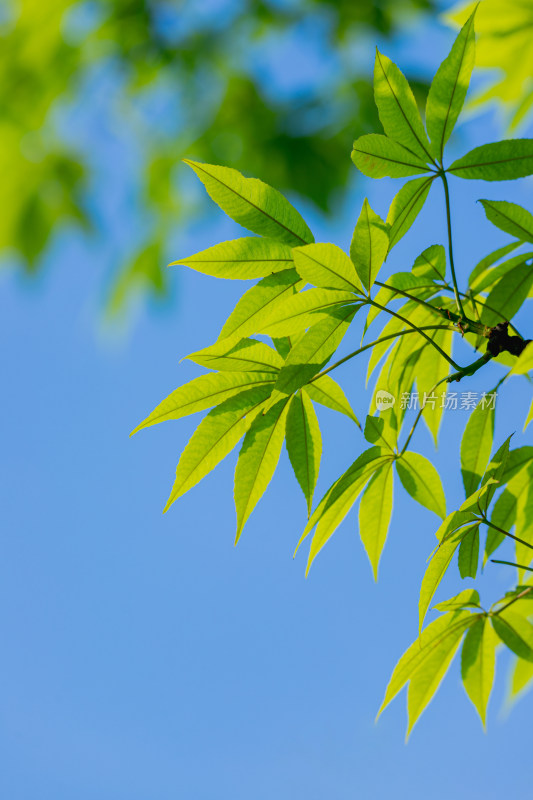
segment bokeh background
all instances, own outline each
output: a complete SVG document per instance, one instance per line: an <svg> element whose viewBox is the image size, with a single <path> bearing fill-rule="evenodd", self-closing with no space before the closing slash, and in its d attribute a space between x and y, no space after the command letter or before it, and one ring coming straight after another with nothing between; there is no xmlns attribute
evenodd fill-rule
<svg viewBox="0 0 533 800"><path fill-rule="evenodd" d="M197 2L7 0L0 8L0 265L2 413L0 421L0 507L1 527L0 792L13 800L219 798L365 798L373 797L498 798L511 790L528 796L531 697L511 709L506 701L509 663L501 656L486 737L462 688L456 663L405 747L405 698L398 698L376 726L373 720L394 663L416 634L418 587L439 521L399 491L378 585L374 585L352 513L304 578L305 553L291 559L305 519L305 505L284 454L275 479L234 549L233 456L162 516L179 454L196 420L167 423L128 439L128 432L170 391L199 372L181 357L212 342L243 287L164 264L242 232L214 206L180 160L184 156L231 165L285 190L310 223L317 239L347 246L365 194L382 216L399 185L391 181L370 182L358 175L349 158L353 137L379 128L372 102L371 74L376 44L402 66L422 104L432 75L452 44L451 3L428 0L365 2L318 0L208 0ZM533 8L528 0L483 0L478 18L480 71L475 74L472 104L453 138L452 154L507 135L533 135L530 121ZM458 268L463 277L489 249L505 243L505 236L485 222L477 198L510 199L531 208L531 178L513 185L455 181L452 187ZM318 496L365 446L358 429L324 409L320 417L326 442ZM450 507L462 499L457 446L469 412L449 411L438 453L422 428L414 445L434 460L446 483ZM406 269L424 247L444 240L443 202L436 189L412 231L396 248L386 270ZM522 428L532 394L525 380L516 378L499 392L496 441ZM359 416L365 415L364 364L349 363L338 376ZM515 580L511 570L491 564L481 579L482 599L489 604ZM489 392L502 373L492 365L461 388ZM440 589L443 599L458 589L452 578ZM525 312L516 324L529 334ZM466 347L456 357L467 363Z"/></svg>

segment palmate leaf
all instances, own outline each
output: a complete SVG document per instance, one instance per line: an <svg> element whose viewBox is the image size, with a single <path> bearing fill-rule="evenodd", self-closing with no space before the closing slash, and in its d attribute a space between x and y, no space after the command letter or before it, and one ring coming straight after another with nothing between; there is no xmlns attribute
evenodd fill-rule
<svg viewBox="0 0 533 800"><path fill-rule="evenodd" d="M457 37L448 56L441 64L430 86L426 106L426 125L431 141L431 148L434 156L442 160L444 147L450 136L464 103L473 69L475 55L474 10Z"/></svg>
<svg viewBox="0 0 533 800"><path fill-rule="evenodd" d="M511 140L505 140L477 147L458 160L454 161L447 171L463 179L484 180L489 181L512 180L533 174L533 139L515 139Z"/></svg>
<svg viewBox="0 0 533 800"><path fill-rule="evenodd" d="M237 527L235 543L239 540L243 527L271 480L279 460L285 435L285 426L289 403L284 399L264 413L256 416L244 439L235 471L235 484L234 493L237 516Z"/></svg>
<svg viewBox="0 0 533 800"><path fill-rule="evenodd" d="M411 451L406 451L394 462L401 482L404 488L413 499L436 514L443 519L446 517L446 502L441 480L437 471L433 464L422 455Z"/></svg>
<svg viewBox="0 0 533 800"><path fill-rule="evenodd" d="M319 322L307 331L300 341L292 348L279 373L269 404L273 404L285 396L292 394L311 380L324 366L338 347L349 327L355 313L355 309L349 305L330 310L329 316Z"/></svg>
<svg viewBox="0 0 533 800"><path fill-rule="evenodd" d="M393 248L410 228L421 210L426 200L433 181L435 177L421 177L407 182L394 197L389 210L386 222L390 225L389 238L389 250Z"/></svg>
<svg viewBox="0 0 533 800"><path fill-rule="evenodd" d="M417 155L422 161L432 161L430 147L414 96L407 80L398 67L386 56L376 49L376 54L374 72L374 96L381 123L387 136Z"/></svg>
<svg viewBox="0 0 533 800"><path fill-rule="evenodd" d="M434 281L440 281L445 279L446 269L446 255L443 245L431 245L422 252L416 259L412 268L412 274L417 277L427 277Z"/></svg>
<svg viewBox="0 0 533 800"><path fill-rule="evenodd" d="M467 632L463 644L461 656L461 671L463 683L467 694L479 714L484 727L486 723L486 711L494 680L496 647L498 640L486 616L480 616Z"/></svg>
<svg viewBox="0 0 533 800"><path fill-rule="evenodd" d="M291 400L286 422L286 445L290 461L307 503L308 517L311 511L313 496L319 471L322 448L322 442L320 430L313 404L306 391L302 389Z"/></svg>
<svg viewBox="0 0 533 800"><path fill-rule="evenodd" d="M373 473L390 458L390 453L379 447L373 447L362 453L344 473L330 487L311 516L301 536L295 551L295 554L302 543L316 526L317 528L312 540L306 570L306 576L314 559L350 510Z"/></svg>
<svg viewBox="0 0 533 800"><path fill-rule="evenodd" d="M495 412L490 403L479 402L469 418L461 442L461 470L466 496L470 496L478 487L489 460L492 448L494 429Z"/></svg>
<svg viewBox="0 0 533 800"><path fill-rule="evenodd" d="M398 178L422 174L428 172L428 165L410 151L388 137L378 134L368 134L358 138L354 143L351 158L358 169L366 176L376 179L386 177Z"/></svg>
<svg viewBox="0 0 533 800"><path fill-rule="evenodd" d="M187 359L207 368L222 371L257 371L277 373L284 362L279 353L265 343L255 339L245 338L234 344L225 340L220 341L202 350L190 354Z"/></svg>
<svg viewBox="0 0 533 800"><path fill-rule="evenodd" d="M375 582L377 580L380 557L386 540L392 514L393 498L393 476L392 461L389 461L377 470L371 478L365 491L362 496L359 508L359 529L360 537L372 567Z"/></svg>
<svg viewBox="0 0 533 800"><path fill-rule="evenodd" d="M288 269L268 276L249 289L241 298L225 323L219 335L219 340L231 337L235 342L259 331L287 300L291 296L304 285L295 269Z"/></svg>
<svg viewBox="0 0 533 800"><path fill-rule="evenodd" d="M290 246L273 239L254 237L246 237L217 244L194 255L173 262L168 266L184 265L204 274L219 278L230 279L255 279L265 277L271 273L280 271L292 266L292 251Z"/></svg>
<svg viewBox="0 0 533 800"><path fill-rule="evenodd" d="M493 326L500 321L512 319L525 301L533 284L533 270L527 264L520 264L509 271L494 285L489 294L481 313L481 321L488 326Z"/></svg>
<svg viewBox="0 0 533 800"><path fill-rule="evenodd" d="M336 245L325 243L317 243L294 249L293 252L295 267L302 279L317 287L328 289L336 289L355 292L359 295L362 291L361 283L353 264L346 254Z"/></svg>
<svg viewBox="0 0 533 800"><path fill-rule="evenodd" d="M351 304L352 308L359 307L354 305L355 297L353 293L339 290L313 288L298 293L293 296L287 297L273 308L268 316L266 314L257 332L266 334L272 337L278 337L299 335L323 319L328 318L332 310Z"/></svg>
<svg viewBox="0 0 533 800"><path fill-rule="evenodd" d="M291 246L299 246L313 241L313 235L301 216L281 193L259 180L252 178L246 178L233 168L205 164L184 159L185 163L193 169L204 185L209 195L229 217L249 230L259 235L272 238Z"/></svg>
<svg viewBox="0 0 533 800"><path fill-rule="evenodd" d="M341 387L328 375L324 375L317 378L314 378L306 385L305 390L312 400L326 407L343 414L348 417L361 427L357 417L353 411L347 398Z"/></svg>
<svg viewBox="0 0 533 800"><path fill-rule="evenodd" d="M423 679L427 667L427 676L414 692L411 701L409 728L416 722L416 713L420 714L443 678L445 670L439 674L438 670L439 664L449 665L448 655L455 652L463 634L476 620L478 616L467 611L446 613L430 623L407 650L396 665L386 690L384 699L378 712L378 717L403 687L417 675Z"/></svg>
<svg viewBox="0 0 533 800"><path fill-rule="evenodd" d="M271 386L263 386L244 391L226 400L211 411L202 421L182 452L176 471L176 478L170 495L164 509L166 512L174 501L184 494L215 468L218 463L236 446L262 408L271 391Z"/></svg>
<svg viewBox="0 0 533 800"><path fill-rule="evenodd" d="M497 227L522 241L533 242L533 215L528 211L517 204L504 201L482 200L478 201L483 205L487 218L491 222Z"/></svg>
<svg viewBox="0 0 533 800"><path fill-rule="evenodd" d="M273 387L276 377L272 372L230 372L212 373L200 376L177 389L158 405L150 415L132 431L132 435L143 428L169 420L174 420L210 408L247 389L263 386Z"/></svg>
<svg viewBox="0 0 533 800"><path fill-rule="evenodd" d="M350 248L350 255L362 283L367 290L371 288L386 257L389 245L389 239L387 227L383 221L371 208L367 200L365 199L359 218L355 227Z"/></svg>

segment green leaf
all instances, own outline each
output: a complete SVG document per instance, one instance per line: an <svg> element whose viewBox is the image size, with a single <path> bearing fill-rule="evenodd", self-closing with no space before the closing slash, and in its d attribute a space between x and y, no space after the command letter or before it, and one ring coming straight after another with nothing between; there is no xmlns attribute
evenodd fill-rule
<svg viewBox="0 0 533 800"><path fill-rule="evenodd" d="M381 286L373 300L381 306L387 306L391 300L402 298L401 294L397 290L402 290L425 300L438 289L428 277L416 277L410 272L397 272L388 277L385 285ZM381 334L386 335L390 332L408 327L402 321L392 317L387 325L383 330ZM369 306L365 327L365 331L378 315L384 312L376 306ZM414 302L403 306L399 313L406 317L404 311L410 308L416 308L418 304ZM434 320L436 324L441 323L442 319L436 312ZM390 341L387 348L391 345Z"/></svg>
<svg viewBox="0 0 533 800"><path fill-rule="evenodd" d="M386 225L378 215L374 213L366 199L365 199L360 216L355 227L350 249L350 255L362 283L367 290L371 288L386 257L389 244L389 239Z"/></svg>
<svg viewBox="0 0 533 800"><path fill-rule="evenodd" d="M474 492L463 502L459 508L460 511L469 511L474 510L476 511L481 504L481 500L487 492L491 484L495 484L498 482L491 479Z"/></svg>
<svg viewBox="0 0 533 800"><path fill-rule="evenodd" d="M470 274L468 282L471 287L479 276L490 267L506 255L514 250L521 245L521 242L511 242L511 243L492 252L478 262Z"/></svg>
<svg viewBox="0 0 533 800"><path fill-rule="evenodd" d="M520 657L533 662L533 625L522 616L509 609L506 609L500 613L491 615L491 621L495 631L498 636L510 650Z"/></svg>
<svg viewBox="0 0 533 800"><path fill-rule="evenodd" d="M438 434L444 411L444 406L439 397L432 389L450 373L450 364L443 356L439 354L433 346L428 343L424 345L418 361L416 378L421 404L425 402L423 417L424 422L432 435L436 448L438 444ZM453 332L445 330L427 331L433 342L439 346L443 352L451 356L453 340Z"/></svg>
<svg viewBox="0 0 533 800"><path fill-rule="evenodd" d="M532 257L533 253L526 253L520 254L502 263L479 274L471 284L471 288L475 294L479 294L485 291L512 270L519 266L525 269L531 268L525 262ZM482 305L484 300L477 300ZM501 314L498 318L501 319Z"/></svg>
<svg viewBox="0 0 533 800"><path fill-rule="evenodd" d="M295 553L299 549L300 545L313 529L317 526L311 545L306 571L307 575L312 562L318 553L340 524L353 505L372 474L390 457L382 448L373 447L362 453L344 473L330 487L311 516L300 538Z"/></svg>
<svg viewBox="0 0 533 800"><path fill-rule="evenodd" d="M259 332L262 326L266 325L270 318L275 316L279 309L294 293L304 285L295 269L289 269L271 275L261 280L247 291L241 298L221 330L218 340L232 337L235 341L247 337L251 334Z"/></svg>
<svg viewBox="0 0 533 800"><path fill-rule="evenodd" d="M254 279L264 277L271 273L286 269L292 265L292 251L289 246L273 239L246 237L231 241L223 242L191 256L173 262L168 266L181 265L187 266L197 271L214 277L228 279Z"/></svg>
<svg viewBox="0 0 533 800"><path fill-rule="evenodd" d="M466 496L469 497L478 487L490 457L493 442L495 411L488 403L479 402L469 418L461 442L461 469Z"/></svg>
<svg viewBox="0 0 533 800"><path fill-rule="evenodd" d="M282 357L273 349L263 342L253 339L245 338L234 344L226 340L218 341L213 345L189 355L187 359L207 368L222 371L257 371L277 373L284 362Z"/></svg>
<svg viewBox="0 0 533 800"><path fill-rule="evenodd" d="M383 418L367 415L365 424L364 433L365 438L369 443L378 445L387 448L393 453L393 449L387 440L383 436L384 422Z"/></svg>
<svg viewBox="0 0 533 800"><path fill-rule="evenodd" d="M533 343L529 343L525 348L520 356L519 356L509 374L512 375L524 375L533 370Z"/></svg>
<svg viewBox="0 0 533 800"><path fill-rule="evenodd" d="M420 159L410 151L388 137L377 134L368 134L358 138L354 143L351 158L358 169L365 175L372 178L393 177L391 178L407 177L428 172L428 166Z"/></svg>
<svg viewBox="0 0 533 800"><path fill-rule="evenodd" d="M295 267L302 279L317 287L328 289L336 289L355 292L360 294L362 290L361 284L353 263L341 249L334 244L318 243L295 249L293 251Z"/></svg>
<svg viewBox="0 0 533 800"><path fill-rule="evenodd" d="M525 431L533 419L533 399L529 410L529 411L524 424L523 431Z"/></svg>
<svg viewBox="0 0 533 800"><path fill-rule="evenodd" d="M311 511L313 496L319 471L322 448L322 440L318 422L312 402L304 389L292 398L287 416L286 429L286 444L288 453L295 475L307 501L308 517Z"/></svg>
<svg viewBox="0 0 533 800"><path fill-rule="evenodd" d="M355 313L355 308L348 306L331 309L329 316L310 328L298 343L294 345L286 359L284 364L279 373L272 395L271 403L274 403L284 395L290 395L309 382L324 366L338 347L349 327Z"/></svg>
<svg viewBox="0 0 533 800"><path fill-rule="evenodd" d="M348 401L341 387L328 375L325 375L314 379L306 385L305 390L309 395L313 401L320 403L322 405L347 416L355 422L360 428L360 424Z"/></svg>
<svg viewBox="0 0 533 800"><path fill-rule="evenodd" d="M486 512L494 494L500 486L506 468L509 455L509 445L513 434L511 434L498 449L492 458L486 470L481 483L481 487L490 484L486 493L481 503L482 508Z"/></svg>
<svg viewBox="0 0 533 800"><path fill-rule="evenodd" d="M509 489L505 489L497 500L492 511L490 521L496 526L510 532L515 520L516 514L517 497ZM485 549L485 562L502 543L506 539L505 535L494 528L488 527Z"/></svg>
<svg viewBox="0 0 533 800"><path fill-rule="evenodd" d="M285 435L285 428L288 405L286 398L264 413L257 416L245 436L236 468L234 493L237 516L237 527L235 543L237 543L246 522L271 480L278 463Z"/></svg>
<svg viewBox="0 0 533 800"><path fill-rule="evenodd" d="M210 196L228 216L247 229L259 235L272 238L291 246L296 246L312 242L314 236L301 216L281 193L259 180L242 176L238 171L232 168L206 164L184 159L184 163L188 164L200 178Z"/></svg>
<svg viewBox="0 0 533 800"><path fill-rule="evenodd" d="M457 549L469 529L462 529L449 535L444 542L441 543L429 563L423 578L420 590L419 607L419 629L421 629L426 614L436 590L448 568Z"/></svg>
<svg viewBox="0 0 533 800"><path fill-rule="evenodd" d="M458 561L459 570L460 574L463 579L469 577L474 578L476 577L479 558L479 526L473 526L463 537L459 548Z"/></svg>
<svg viewBox="0 0 533 800"><path fill-rule="evenodd" d="M391 518L393 501L393 479L392 460L375 472L370 481L361 499L359 510L359 531L361 539L373 570L374 580L377 581L380 557L386 540Z"/></svg>
<svg viewBox="0 0 533 800"><path fill-rule="evenodd" d="M457 37L448 56L441 64L431 84L428 95L426 107L426 125L431 140L433 154L442 161L444 147L451 134L464 103L468 88L475 58L474 10Z"/></svg>
<svg viewBox="0 0 533 800"><path fill-rule="evenodd" d="M247 389L263 385L274 387L275 377L272 373L252 372L225 372L219 373L202 375L177 389L158 405L150 415L132 431L132 435L143 428L165 421L177 419L206 409L219 404L225 400Z"/></svg>
<svg viewBox="0 0 533 800"><path fill-rule="evenodd" d="M412 225L423 206L426 200L433 181L435 177L421 177L407 182L396 195L391 204L386 221L390 226L389 237L390 241L389 250L399 241Z"/></svg>
<svg viewBox="0 0 533 800"><path fill-rule="evenodd" d="M463 644L461 658L461 670L463 683L468 696L479 714L484 727L486 723L486 711L494 680L496 647L497 640L486 616L481 616L467 632Z"/></svg>
<svg viewBox="0 0 533 800"><path fill-rule="evenodd" d="M314 288L307 290L286 298L272 310L271 314L265 317L265 321L258 332L265 333L272 337L289 336L300 334L308 328L329 317L331 310L351 304L353 309L355 297L353 293L343 291Z"/></svg>
<svg viewBox="0 0 533 800"><path fill-rule="evenodd" d="M488 220L500 229L522 241L533 242L533 215L528 211L522 207L514 203L504 201L482 200L478 201L483 205Z"/></svg>
<svg viewBox="0 0 533 800"><path fill-rule="evenodd" d="M512 139L484 145L477 147L458 160L454 161L447 171L461 178L490 181L511 180L527 176L533 173L533 139Z"/></svg>
<svg viewBox="0 0 533 800"><path fill-rule="evenodd" d="M447 600L436 604L433 608L442 612L452 611L456 611L466 607L480 607L480 602L479 593L473 589L467 589Z"/></svg>
<svg viewBox="0 0 533 800"><path fill-rule="evenodd" d="M197 428L182 453L177 467L175 481L164 511L167 511L174 501L184 494L215 468L226 455L231 451L246 432L261 409L271 390L271 386L263 386L244 391L228 399L210 411Z"/></svg>
<svg viewBox="0 0 533 800"><path fill-rule="evenodd" d="M407 682L411 680L418 670L423 670L426 663L430 663L434 654L445 657L460 639L467 628L474 623L476 616L467 611L460 611L446 614L438 618L429 624L403 655L398 662L393 672L385 693L384 699L378 712L378 718L383 710L394 698Z"/></svg>
<svg viewBox="0 0 533 800"><path fill-rule="evenodd" d="M417 277L427 277L434 281L438 281L445 280L446 270L446 255L443 245L431 245L422 252L416 259L412 268L412 274Z"/></svg>
<svg viewBox="0 0 533 800"><path fill-rule="evenodd" d="M400 70L391 60L376 49L376 55L374 73L374 95L379 116L385 132L388 137L402 145L424 161L432 161L429 144L415 99L407 80Z"/></svg>
<svg viewBox="0 0 533 800"><path fill-rule="evenodd" d="M397 472L403 487L414 500L435 513L443 520L446 516L446 502L443 487L438 472L430 461L420 454L408 451L395 461Z"/></svg>
<svg viewBox="0 0 533 800"><path fill-rule="evenodd" d="M443 634L439 643L427 656L411 678L408 690L408 727L406 736L408 737L414 725L431 700L443 679L459 646L464 630L471 625L475 616L470 614L470 619L452 629L452 625L448 630L447 635Z"/></svg>

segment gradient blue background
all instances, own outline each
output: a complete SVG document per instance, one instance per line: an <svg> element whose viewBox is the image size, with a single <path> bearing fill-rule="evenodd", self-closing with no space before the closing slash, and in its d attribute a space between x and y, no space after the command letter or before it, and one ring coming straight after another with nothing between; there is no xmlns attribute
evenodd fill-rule
<svg viewBox="0 0 533 800"><path fill-rule="evenodd" d="M162 517L178 457L198 418L160 425L128 440L128 433L170 390L198 374L196 366L178 359L212 342L245 284L220 281L175 267L172 296L164 310L139 308L134 324L121 332L102 326L100 287L112 263L115 244L136 235L121 225L121 208L134 201L132 189L114 179L135 161L121 146L119 127L103 127L97 104L114 103L114 75L98 75L83 104L64 111L73 136L107 155L101 178L101 205L112 225L94 246L75 233L61 233L39 281L29 284L15 271L1 274L0 361L2 384L0 507L3 546L0 561L0 796L10 800L165 800L375 798L500 798L511 792L527 797L530 789L531 698L527 697L508 714L504 704L509 662L501 653L486 736L462 688L457 661L405 747L405 694L400 695L375 726L374 717L395 661L416 635L418 587L439 521L396 489L393 522L378 585L374 584L352 513L317 559L308 579L304 580L305 552L291 558L305 519L305 505L284 454L269 491L252 516L235 549L232 482L235 454ZM479 257L507 240L486 222L476 198L509 198L530 206L531 179L511 185L452 182L458 270L464 279ZM296 201L319 239L347 246L364 194L383 215L399 183L359 181L331 220ZM387 50L396 60L427 75L447 53L453 37L436 20L403 32ZM348 421L324 409L320 413L326 444L318 496L366 445L359 431ZM446 416L447 431L436 454L425 429L418 430L413 445L434 460L445 480L450 508L462 500L457 447L468 412L454 411ZM396 249L384 275L408 267L424 246L444 240L443 199L437 186L413 230ZM304 36L295 32L290 63L275 64L288 50L257 56L272 91L280 91L295 62L302 87L316 80L322 65ZM496 443L516 429L518 440L531 394L522 378L501 389L497 415ZM213 206L213 213L179 238L187 254L243 232ZM498 120L490 113L462 124L451 147L457 153L503 134ZM360 417L370 402L363 390L364 365L350 362L337 374ZM483 601L491 603L515 579L508 568L491 565L479 582ZM489 391L503 373L492 365L458 390ZM438 593L442 599L457 591L460 583L451 576ZM372 58L373 41L355 58ZM169 260L184 253L169 242ZM191 197L204 189L191 179ZM522 312L521 325L527 333L530 319ZM456 356L467 363L465 347ZM531 432L519 441L532 444Z"/></svg>

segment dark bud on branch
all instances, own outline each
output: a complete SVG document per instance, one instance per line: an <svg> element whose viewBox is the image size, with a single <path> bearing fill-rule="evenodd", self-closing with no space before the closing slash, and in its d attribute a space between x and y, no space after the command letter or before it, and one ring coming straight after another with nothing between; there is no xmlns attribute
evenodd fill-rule
<svg viewBox="0 0 533 800"><path fill-rule="evenodd" d="M526 340L516 335L510 336L508 332L508 322L502 322L491 328L489 332L488 339L487 351L493 358L504 352L508 352L513 355L518 356L522 353L526 346L532 340Z"/></svg>

